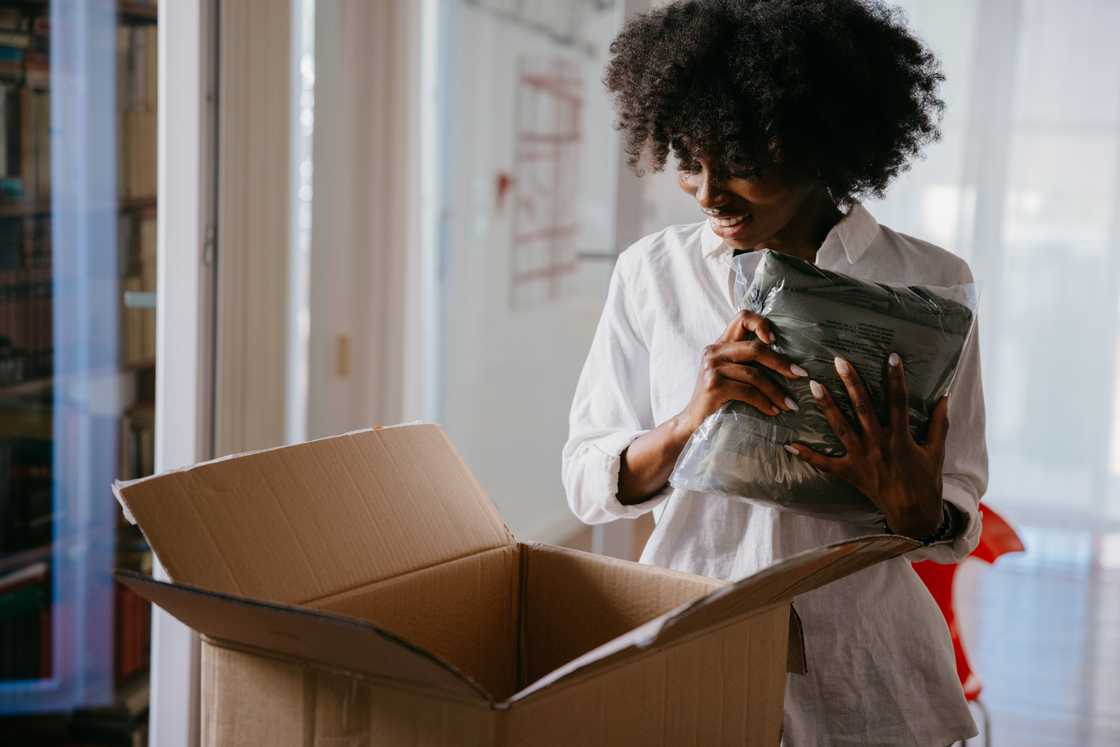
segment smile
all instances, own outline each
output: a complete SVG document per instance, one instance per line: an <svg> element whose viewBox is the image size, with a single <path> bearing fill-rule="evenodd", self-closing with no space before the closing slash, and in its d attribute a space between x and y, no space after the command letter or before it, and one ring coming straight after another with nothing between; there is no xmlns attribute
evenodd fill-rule
<svg viewBox="0 0 1120 747"><path fill-rule="evenodd" d="M737 227L746 221L752 216L748 213L732 216L719 216L708 213L709 220L714 227L724 229L732 229Z"/></svg>

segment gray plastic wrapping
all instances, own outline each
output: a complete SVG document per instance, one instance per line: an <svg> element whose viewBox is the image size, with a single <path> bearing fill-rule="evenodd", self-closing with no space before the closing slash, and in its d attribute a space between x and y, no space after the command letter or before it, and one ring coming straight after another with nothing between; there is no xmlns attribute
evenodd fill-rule
<svg viewBox="0 0 1120 747"><path fill-rule="evenodd" d="M796 258L766 250L752 275L736 260L735 294L740 307L767 317L775 333L773 348L804 368L810 376L790 381L760 367L786 389L801 409L769 417L741 402L730 402L708 417L689 439L669 480L673 487L766 504L809 515L869 525L882 523L881 513L865 496L843 481L825 474L783 449L794 440L832 457L846 453L812 396L808 382L814 379L829 389L841 410L850 418L853 410L833 363L838 355L856 367L885 423L886 416L883 386L887 356L893 351L902 357L907 379L911 428L916 437L923 437L934 405L949 391L964 348L975 326L976 292L973 284L944 287L896 286L868 282L825 270Z"/></svg>

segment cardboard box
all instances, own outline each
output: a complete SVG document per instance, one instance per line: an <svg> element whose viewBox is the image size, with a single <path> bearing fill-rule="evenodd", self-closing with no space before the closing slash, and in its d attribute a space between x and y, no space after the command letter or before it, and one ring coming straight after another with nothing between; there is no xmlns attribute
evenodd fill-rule
<svg viewBox="0 0 1120 747"><path fill-rule="evenodd" d="M140 525L174 584L121 571L119 580L202 634L202 741L204 745L776 745L779 739L787 670L805 671L800 628L790 600L830 581L916 547L898 536L874 536L804 553L733 584L551 546L517 542L442 431L434 425L409 425L364 431L215 461L114 487L127 516Z"/></svg>

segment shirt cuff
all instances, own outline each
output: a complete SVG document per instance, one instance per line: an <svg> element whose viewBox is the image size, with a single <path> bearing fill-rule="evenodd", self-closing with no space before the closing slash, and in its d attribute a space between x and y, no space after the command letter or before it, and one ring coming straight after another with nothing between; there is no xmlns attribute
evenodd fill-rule
<svg viewBox="0 0 1120 747"><path fill-rule="evenodd" d="M908 553L906 557L913 562L928 560L940 563L957 563L967 557L978 545L981 528L981 518L978 507L979 500L974 493L952 478L945 477L943 487L943 499L959 511L957 519L960 523L954 536Z"/></svg>
<svg viewBox="0 0 1120 747"><path fill-rule="evenodd" d="M622 453L628 448L630 444L650 430L640 430L614 433L595 440L592 444L592 451L601 462L593 472L605 481L595 489L594 494L603 496L603 502L600 507L612 518L636 518L650 511L663 501L671 491L663 490L646 501L636 504L623 504L618 499L618 488Z"/></svg>

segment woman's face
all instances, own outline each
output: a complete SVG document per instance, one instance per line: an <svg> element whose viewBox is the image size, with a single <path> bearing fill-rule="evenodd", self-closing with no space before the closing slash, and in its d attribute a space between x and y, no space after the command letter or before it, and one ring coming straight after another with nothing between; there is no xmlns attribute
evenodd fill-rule
<svg viewBox="0 0 1120 747"><path fill-rule="evenodd" d="M696 200L701 209L706 215L715 233L734 249L753 250L762 248L787 229L814 190L814 182L792 178L775 170L757 178L716 178L706 159L697 159L695 171L678 170L678 181L681 188Z"/></svg>

